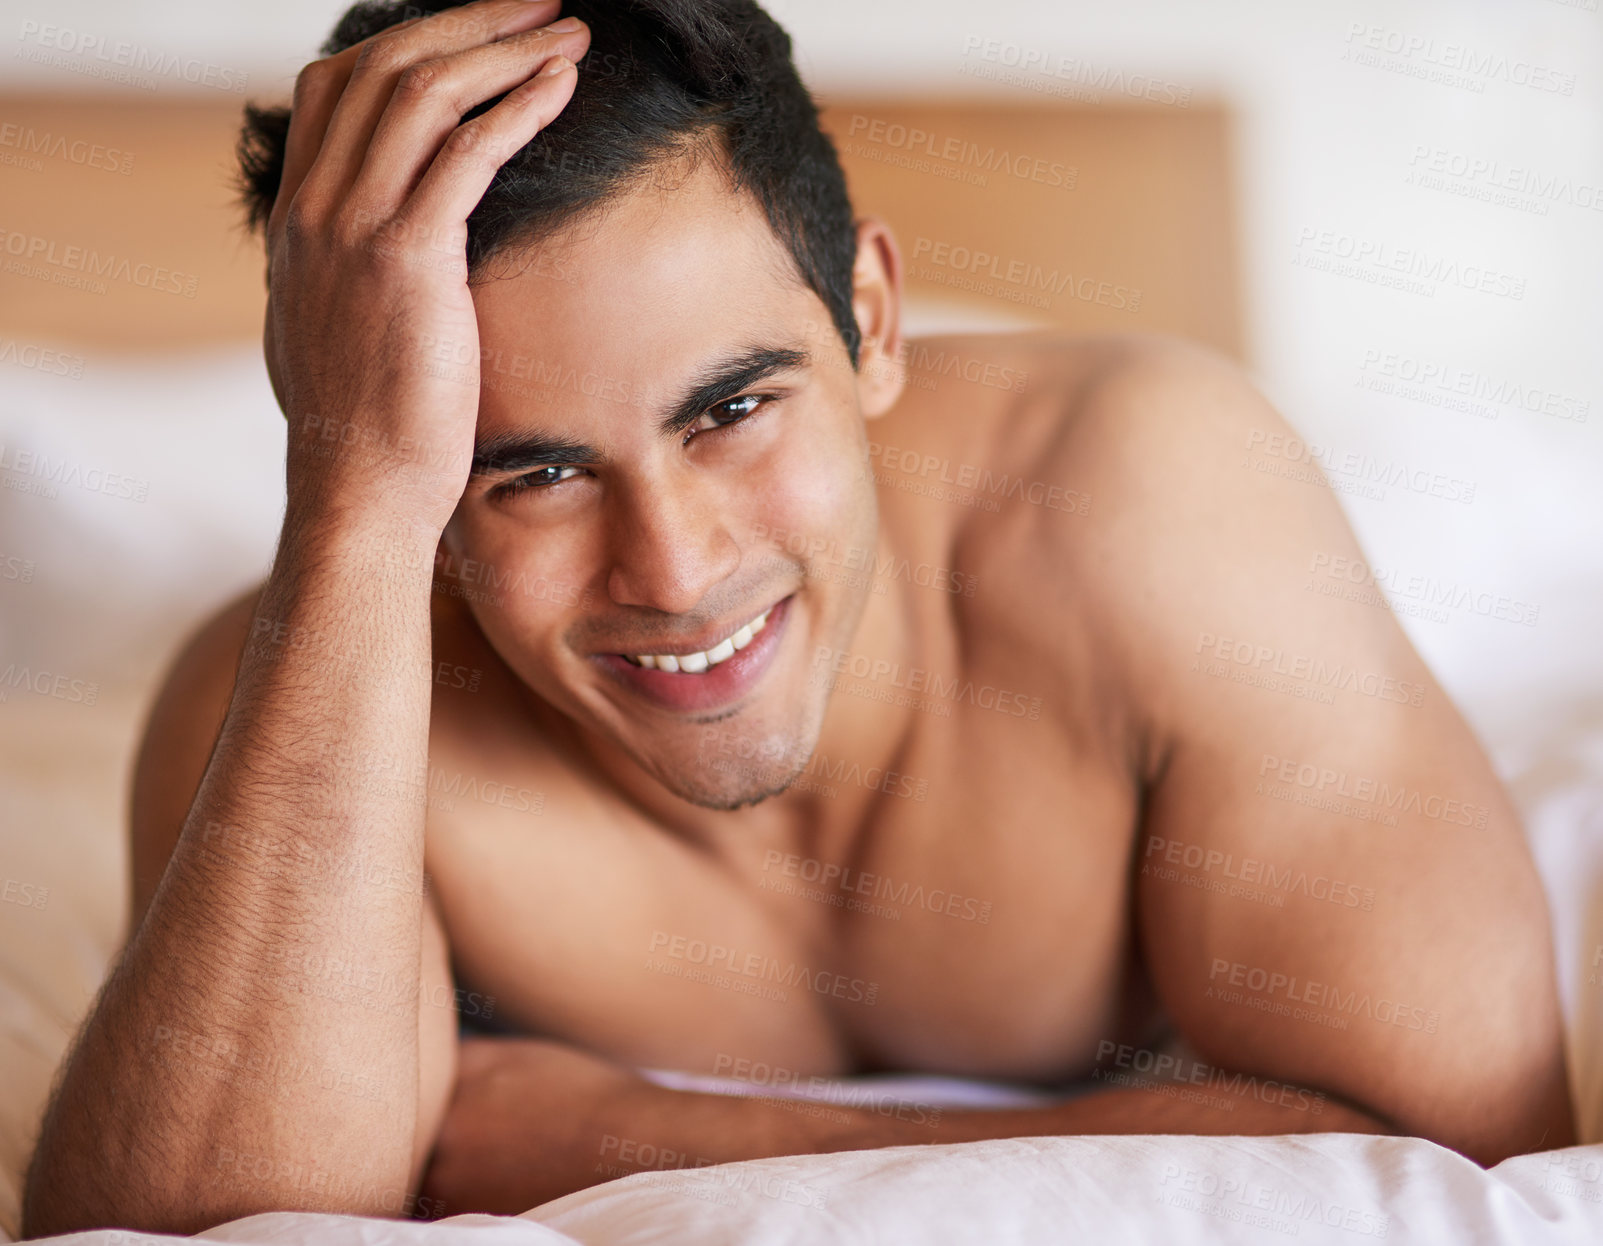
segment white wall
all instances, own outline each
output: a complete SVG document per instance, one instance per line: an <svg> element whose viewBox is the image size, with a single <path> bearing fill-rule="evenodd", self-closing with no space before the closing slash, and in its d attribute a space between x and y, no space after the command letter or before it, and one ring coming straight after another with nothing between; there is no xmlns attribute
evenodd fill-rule
<svg viewBox="0 0 1603 1246"><path fill-rule="evenodd" d="M817 90L967 92L995 88L963 71L987 59L1076 57L1094 71L1123 71L1227 97L1238 111L1241 221L1251 356L1260 384L1313 442L1476 486L1468 506L1390 486L1383 500L1348 496L1345 504L1372 559L1404 580L1424 575L1541 609L1534 628L1453 608L1446 622L1406 619L1411 634L1484 731L1496 739L1523 717L1561 715L1569 702L1603 700L1603 509L1597 479L1603 456L1603 16L1594 0L1206 0L867 0L770 0L771 9L795 36L804 71ZM113 46L118 39L248 74L251 94L282 91L344 5L328 0L219 4L214 0L0 0L0 54L6 86L94 87L93 77L15 55L39 44L37 26L50 22ZM1386 354L1592 410L1584 423L1480 398L1491 419L1360 387ZM1430 295L1380 287L1377 263L1355 278L1298 264L1319 252L1321 233L1333 249L1370 247L1388 262L1453 265L1520 286L1518 299L1438 280ZM1446 180L1463 195L1418 181L1431 160L1495 165L1498 176L1537 179L1516 205L1488 201L1491 174ZM1509 64L1461 70L1458 83L1427 78L1467 50L1473 57L1504 56ZM1534 66L1545 83L1570 86L1559 93L1522 81ZM1033 69L1024 76L1038 88L1061 81ZM1368 39L1406 49L1394 55L1365 48Z"/></svg>

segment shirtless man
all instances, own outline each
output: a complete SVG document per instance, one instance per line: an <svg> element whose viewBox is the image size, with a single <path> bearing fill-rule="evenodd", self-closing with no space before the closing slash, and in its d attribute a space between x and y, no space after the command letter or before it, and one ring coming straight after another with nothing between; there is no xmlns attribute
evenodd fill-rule
<svg viewBox="0 0 1603 1246"><path fill-rule="evenodd" d="M290 426L287 515L272 574L203 628L179 658L153 712L134 781L132 933L63 1073L29 1177L30 1233L112 1224L185 1232L269 1208L384 1214L519 1210L594 1181L610 1137L710 1159L1050 1134L1353 1131L1420 1134L1483 1162L1573 1141L1544 899L1515 812L1469 730L1386 611L1322 592L1360 552L1329 490L1284 472L1290 430L1229 363L1175 341L1033 335L902 343L898 250L883 223L853 220L782 43L753 6L655 6L667 35L593 4L565 31L552 0L487 0L375 33L381 18L299 76L281 164L256 160L269 241L267 360ZM1056 1085L1093 1071L1186 1070L1039 1106L933 1114L796 1113L772 1102L662 1088L639 1068L737 1074L750 1061L790 1078L894 1069ZM713 107L632 114L634 132L670 136L642 163L595 104L678 74L730 94ZM528 201L571 192L582 200L556 227L517 235ZM1201 1103L1172 1092L1199 1070L1248 1076ZM522 1037L457 1037L458 1011L512 1024ZM463 230L498 166L540 135L486 205ZM1154 1063L1167 1024L1201 1063ZM685 116L746 138L683 142ZM995 366L973 383L930 361L957 357ZM597 197L610 158L644 172Z"/></svg>

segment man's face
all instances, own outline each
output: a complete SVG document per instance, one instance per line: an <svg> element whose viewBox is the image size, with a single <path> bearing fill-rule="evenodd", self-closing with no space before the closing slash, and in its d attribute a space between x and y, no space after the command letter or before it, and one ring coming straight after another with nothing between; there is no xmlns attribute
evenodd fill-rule
<svg viewBox="0 0 1603 1246"><path fill-rule="evenodd" d="M829 691L810 677L814 647L849 648L868 595L866 576L809 573L813 564L875 549L878 519L856 372L821 300L804 286L753 197L731 192L720 167L709 157L690 173L669 170L508 265L474 289L483 357L476 471L444 539L455 579L488 641L539 697L619 749L676 795L709 808L732 808L780 791L802 771L817 742ZM715 660L750 633L746 647L701 673L635 665L630 657L708 652ZM728 748L709 747L708 739L742 741L737 767ZM767 612L767 624L754 634L739 630Z"/></svg>

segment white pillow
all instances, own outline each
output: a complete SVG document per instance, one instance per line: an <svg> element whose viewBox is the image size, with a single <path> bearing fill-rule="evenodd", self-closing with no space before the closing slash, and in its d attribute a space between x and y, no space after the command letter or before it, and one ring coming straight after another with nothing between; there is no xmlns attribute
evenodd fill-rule
<svg viewBox="0 0 1603 1246"><path fill-rule="evenodd" d="M12 661L85 682L149 681L157 675L178 641L204 613L266 574L282 515L285 425L270 391L259 346L147 361L88 359L78 378L11 366L0 369L0 667ZM6 575L32 564L30 576Z"/></svg>

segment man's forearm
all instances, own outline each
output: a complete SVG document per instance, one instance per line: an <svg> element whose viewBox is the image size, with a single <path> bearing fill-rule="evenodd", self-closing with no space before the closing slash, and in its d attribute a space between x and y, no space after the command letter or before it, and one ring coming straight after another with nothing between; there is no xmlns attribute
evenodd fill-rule
<svg viewBox="0 0 1603 1246"><path fill-rule="evenodd" d="M675 1155L674 1166L694 1166L781 1155L830 1152L894 1146L956 1143L1008 1137L1135 1134L1265 1135L1312 1132L1391 1133L1391 1127L1361 1111L1325 1098L1317 1111L1243 1096L1229 1104L1187 1101L1147 1087L1095 1091L1055 1104L1029 1108L937 1110L930 1105L887 1102L881 1108L836 1106L825 1099L753 1098L678 1092L652 1086L636 1095L636 1112L626 1118L617 1113L574 1172L606 1160L625 1168L653 1168L665 1149Z"/></svg>
<svg viewBox="0 0 1603 1246"><path fill-rule="evenodd" d="M422 876L423 802L406 788L405 777L426 773L430 644L428 535L403 524L324 520L318 524L289 521L246 648L226 721L162 882L82 1034L44 1127L29 1182L26 1225L33 1234L104 1224L191 1231L264 1207L321 1206L375 1210L407 1183L417 1106L417 1005ZM383 985L379 998L345 999L325 967L338 962ZM303 1177L318 1170L340 1173L345 1199ZM402 778L401 791L375 789L373 770Z"/></svg>
<svg viewBox="0 0 1603 1246"><path fill-rule="evenodd" d="M1256 1094L1215 1091L1183 1098L1159 1088L1108 1089L1037 1108L943 1111L929 1104L887 1103L877 1109L818 1099L734 1096L677 1091L659 1087L600 1057L542 1040L481 1040L464 1044L464 1069L425 1183L426 1192L453 1209L515 1214L570 1192L638 1171L685 1168L775 1156L1015 1137L1096 1134L1269 1134L1315 1132L1394 1132L1377 1118L1315 1092L1277 1094L1268 1102Z"/></svg>

